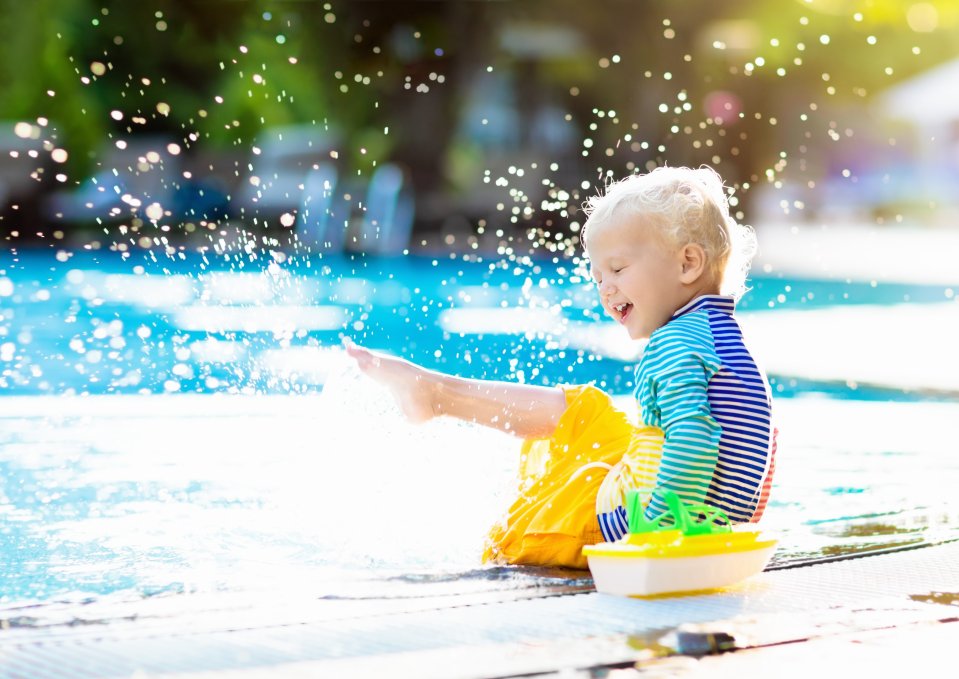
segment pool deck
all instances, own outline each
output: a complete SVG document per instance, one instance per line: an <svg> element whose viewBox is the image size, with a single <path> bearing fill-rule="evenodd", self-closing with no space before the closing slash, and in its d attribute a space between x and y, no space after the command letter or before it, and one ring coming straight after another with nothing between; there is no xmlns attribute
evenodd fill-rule
<svg viewBox="0 0 959 679"><path fill-rule="evenodd" d="M766 572L730 589L714 593L640 600L597 594L580 578L559 587L437 592L434 588L397 598L232 598L199 600L193 611L168 617L159 614L170 602L145 602L134 616L118 615L100 624L65 624L42 629L8 628L0 639L0 677L163 677L221 679L228 677L393 677L616 676L741 676L750 670L780 676L839 675L840 671L910 669L947 668L954 658L949 641L959 639L959 593L959 541L898 552Z"/></svg>

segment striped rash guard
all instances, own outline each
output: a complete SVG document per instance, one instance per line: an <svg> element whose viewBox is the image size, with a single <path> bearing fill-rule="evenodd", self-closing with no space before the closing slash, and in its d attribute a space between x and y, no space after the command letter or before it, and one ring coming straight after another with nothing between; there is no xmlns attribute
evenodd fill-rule
<svg viewBox="0 0 959 679"><path fill-rule="evenodd" d="M685 501L710 505L722 509L734 523L758 520L765 508L774 468L775 432L771 424L771 397L768 384L743 342L741 330L733 315L735 304L733 297L710 295L698 297L674 313L667 324L653 332L636 371L635 394L644 423L663 429L664 439L654 488L673 490ZM645 513L650 519L667 510L659 493L653 494Z"/></svg>

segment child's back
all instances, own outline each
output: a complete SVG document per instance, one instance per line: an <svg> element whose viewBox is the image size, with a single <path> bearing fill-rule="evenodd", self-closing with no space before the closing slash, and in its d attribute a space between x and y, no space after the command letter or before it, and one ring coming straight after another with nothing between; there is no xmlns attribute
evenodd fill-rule
<svg viewBox="0 0 959 679"><path fill-rule="evenodd" d="M768 386L743 341L741 330L733 315L734 299L724 295L701 296L676 312L672 320L652 334L636 373L635 393L643 421L665 430L658 485L663 490L673 490L687 502L704 503L723 509L734 522L757 520L766 503L761 491L772 460L771 398ZM660 496L654 495L646 510L649 517L667 510Z"/></svg>

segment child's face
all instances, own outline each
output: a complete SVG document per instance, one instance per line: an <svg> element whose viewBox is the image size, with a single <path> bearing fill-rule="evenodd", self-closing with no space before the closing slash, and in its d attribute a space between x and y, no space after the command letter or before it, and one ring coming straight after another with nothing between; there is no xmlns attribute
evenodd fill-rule
<svg viewBox="0 0 959 679"><path fill-rule="evenodd" d="M589 232L586 250L591 266L591 274L598 287L603 307L609 316L624 326L632 339L648 338L652 332L666 324L676 310L686 303L686 293L682 283L683 264L680 248L671 246L656 234L654 225L647 224L642 216L630 215L617 218Z"/></svg>

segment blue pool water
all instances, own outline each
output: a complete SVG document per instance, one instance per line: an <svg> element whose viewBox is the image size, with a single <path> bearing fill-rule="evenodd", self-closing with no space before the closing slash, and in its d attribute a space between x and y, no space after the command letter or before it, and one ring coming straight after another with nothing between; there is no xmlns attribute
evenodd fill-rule
<svg viewBox="0 0 959 679"><path fill-rule="evenodd" d="M260 260L103 253L48 251L0 254L0 559L0 601L12 611L30 603L77 602L113 597L124 599L187 593L294 591L322 597L349 587L381 593L391 591L389 578L412 573L474 573L484 532L510 501L518 442L508 436L444 420L416 428L404 422L387 396L348 365L338 347L341 334L441 370L468 376L546 383L593 381L628 402L633 364L629 347L600 316L593 293L568 263L413 256L394 259L338 257ZM776 488L765 522L783 535L777 563L954 537L959 519L950 490L959 479L959 463L950 443L959 439L959 402L886 387L850 388L841 374L827 381L772 374L781 436ZM781 310L942 302L945 290L934 286L880 285L785 279L771 275L754 279L741 311L775 315Z"/></svg>
<svg viewBox="0 0 959 679"><path fill-rule="evenodd" d="M6 394L300 393L316 389L323 382L323 348L338 346L344 333L369 346L391 351L426 366L471 377L517 379L531 383L594 382L613 393L630 393L634 360L614 327L604 327L595 293L572 263L430 257L368 258L358 255L262 262L185 253L170 257L150 251L123 259L117 252L72 252L36 251L0 253L0 389ZM771 275L754 277L739 309L745 313L855 305L921 304L946 300L943 287L788 279ZM810 383L771 374L772 387L780 395L824 391L843 397L829 381ZM855 397L908 398L908 394L858 392Z"/></svg>

